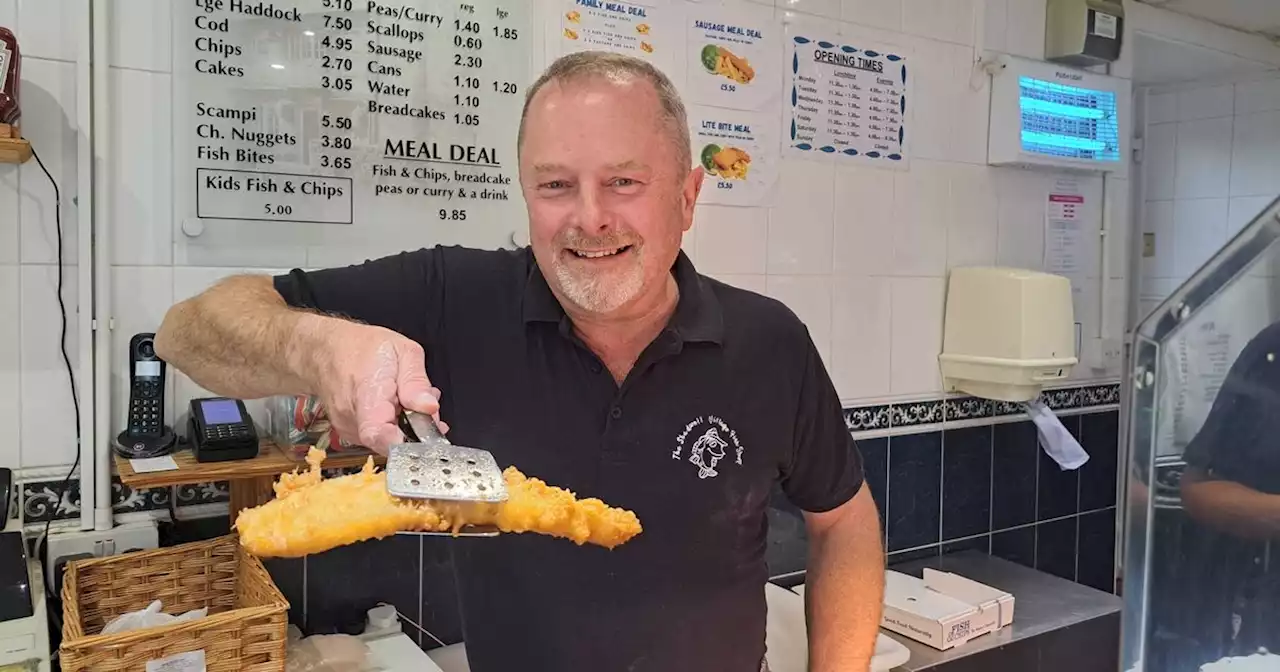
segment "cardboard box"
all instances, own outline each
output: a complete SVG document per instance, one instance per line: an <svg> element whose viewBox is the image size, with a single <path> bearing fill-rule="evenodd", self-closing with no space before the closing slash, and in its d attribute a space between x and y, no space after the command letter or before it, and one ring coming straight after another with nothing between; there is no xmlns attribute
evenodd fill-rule
<svg viewBox="0 0 1280 672"><path fill-rule="evenodd" d="M881 627L944 651L965 643L976 637L992 632L1012 622L1014 599L1010 594L954 574L925 569L923 580L891 570L886 572L885 601Z"/></svg>

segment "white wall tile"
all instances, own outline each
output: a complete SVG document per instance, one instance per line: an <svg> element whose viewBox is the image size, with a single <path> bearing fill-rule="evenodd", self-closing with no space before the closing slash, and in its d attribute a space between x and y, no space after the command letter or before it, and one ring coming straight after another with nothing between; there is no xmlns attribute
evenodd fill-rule
<svg viewBox="0 0 1280 672"><path fill-rule="evenodd" d="M982 71L975 72L972 47L952 46L950 57L954 86L952 94L954 98L948 111L951 123L949 135L950 143L948 156L951 160L986 166L988 154L988 128L990 116L990 79Z"/></svg>
<svg viewBox="0 0 1280 672"><path fill-rule="evenodd" d="M1169 200L1175 197L1178 124L1174 122L1148 125L1145 141L1142 171L1146 180L1146 200Z"/></svg>
<svg viewBox="0 0 1280 672"><path fill-rule="evenodd" d="M901 276L941 276L945 273L947 257L947 222L949 217L950 181L946 164L924 161L915 161L910 172L895 175L895 199L896 225L894 229L894 274Z"/></svg>
<svg viewBox="0 0 1280 672"><path fill-rule="evenodd" d="M179 302L195 296L211 286L219 280L243 272L243 269L226 267L193 267L175 266L172 271L173 275L173 285L172 298L173 302Z"/></svg>
<svg viewBox="0 0 1280 672"><path fill-rule="evenodd" d="M767 295L767 276L763 274L713 274L710 276L729 285L763 295Z"/></svg>
<svg viewBox="0 0 1280 672"><path fill-rule="evenodd" d="M885 251L893 249L893 232L896 227L894 204L895 172L861 166L838 166L836 170L835 205L835 234L833 269L837 275L890 275L893 269L893 256Z"/></svg>
<svg viewBox="0 0 1280 672"><path fill-rule="evenodd" d="M927 393L941 391L941 383L937 359L941 349L942 339L944 296L944 280L940 278L894 278L890 280L892 287L892 340L891 363L892 368L891 391L894 395Z"/></svg>
<svg viewBox="0 0 1280 672"><path fill-rule="evenodd" d="M842 399L860 399L882 397L891 392L891 361L887 355L892 349L892 290L891 279L882 277L843 277L836 279L834 284L832 318L832 378Z"/></svg>
<svg viewBox="0 0 1280 672"><path fill-rule="evenodd" d="M1181 91L1177 93L1177 112L1179 121L1188 121L1229 116L1233 115L1235 95L1234 86L1228 85L1205 87Z"/></svg>
<svg viewBox="0 0 1280 672"><path fill-rule="evenodd" d="M39 120L39 124L28 121L23 127L23 134L31 143L58 185L61 195L64 250L64 261L75 264L77 244L76 208L74 202L78 186L76 100L77 102L75 64L24 58L22 69L22 101L24 118ZM56 210L55 191L34 158L21 166L20 230L21 258L24 263L54 263L57 258Z"/></svg>
<svg viewBox="0 0 1280 672"><path fill-rule="evenodd" d="M84 3L74 0L17 0L18 29L16 33L24 56L75 62L79 40L74 39L77 28L77 21Z"/></svg>
<svg viewBox="0 0 1280 672"><path fill-rule="evenodd" d="M109 79L114 104L111 113L113 146L122 150L114 153L113 168L107 176L112 185L111 202L113 217L113 252L115 263L125 265L155 265L172 263L173 237L172 189L158 187L173 178L170 105L171 93L170 75L123 69L111 69Z"/></svg>
<svg viewBox="0 0 1280 672"><path fill-rule="evenodd" d="M947 267L982 265L992 265L996 261L998 245L998 220L999 210L993 169L983 166L956 164L951 167L950 201L947 237Z"/></svg>
<svg viewBox="0 0 1280 672"><path fill-rule="evenodd" d="M951 45L923 38L910 39L911 58L914 62L911 67L911 74L914 79L911 95L914 99L914 105L909 101L911 120L911 136L910 143L914 160L923 159L945 160L951 158L951 148L953 144L951 107L955 104L960 85L954 80Z"/></svg>
<svg viewBox="0 0 1280 672"><path fill-rule="evenodd" d="M20 269L21 395L21 467L28 467L70 464L74 459L76 447L75 433L77 422L72 401L72 392L60 348L60 315L57 297L58 270L54 265L26 264ZM68 323L66 349L78 381L82 378L78 358L76 268L64 268L63 299L66 306Z"/></svg>
<svg viewBox="0 0 1280 672"><path fill-rule="evenodd" d="M986 51L1005 52L1007 47L1008 7L1010 0L986 0L980 4L979 9L983 14L982 33L981 41L977 46L981 49ZM1020 0L1011 0L1015 2Z"/></svg>
<svg viewBox="0 0 1280 672"><path fill-rule="evenodd" d="M1045 203L1048 187L1044 176L1037 172L1012 169L996 169L997 192L999 199L999 213L997 247L997 263L1001 265L1036 270L1043 269L1045 216Z"/></svg>
<svg viewBox="0 0 1280 672"><path fill-rule="evenodd" d="M767 242L769 221L768 210L761 208L744 208L710 205L703 205L696 208L694 226L691 232L697 239L698 267L701 272L711 274L762 274L767 270Z"/></svg>
<svg viewBox="0 0 1280 672"><path fill-rule="evenodd" d="M111 383L112 394L111 405L112 433L118 433L125 428L130 390L130 377L128 344L135 334L156 331L173 301L173 268L168 266L130 267L115 266L112 270L112 311L114 327L111 333L112 342ZM174 421L172 397L173 390L171 381L166 392L166 422L172 426ZM176 370L168 368L168 380L173 381Z"/></svg>
<svg viewBox="0 0 1280 672"><path fill-rule="evenodd" d="M107 19L110 31L110 64L114 66L161 72L172 71L171 54L171 10L173 3L169 0L129 0L110 3Z"/></svg>
<svg viewBox="0 0 1280 672"><path fill-rule="evenodd" d="M842 0L842 18L847 21L866 26L899 32L902 28L903 0Z"/></svg>
<svg viewBox="0 0 1280 672"><path fill-rule="evenodd" d="M1151 124L1174 122L1178 120L1178 94L1174 92L1159 94L1149 94L1146 103L1146 123Z"/></svg>
<svg viewBox="0 0 1280 672"><path fill-rule="evenodd" d="M9 318L0 320L0 467L15 469L21 466L20 459L21 362L20 350L21 342L20 321L12 317L20 315L20 270L17 265L5 264L0 266L0 314Z"/></svg>
<svg viewBox="0 0 1280 672"><path fill-rule="evenodd" d="M1177 270L1175 252L1175 222L1173 201L1147 202L1143 212L1142 230L1144 234L1154 234L1155 256L1142 258L1142 274L1144 278L1177 278Z"/></svg>
<svg viewBox="0 0 1280 672"><path fill-rule="evenodd" d="M1247 114L1236 118L1231 159L1230 192L1232 196L1275 195L1280 194L1280 111Z"/></svg>
<svg viewBox="0 0 1280 672"><path fill-rule="evenodd" d="M1110 278L1128 278L1131 260L1130 251L1133 241L1133 235L1137 227L1132 224L1136 215L1131 208L1132 190L1128 179L1110 178L1107 185L1106 197L1107 201L1104 206L1109 214L1110 256L1107 261ZM1126 292L1115 292L1119 295L1125 296Z"/></svg>
<svg viewBox="0 0 1280 672"><path fill-rule="evenodd" d="M769 217L768 252L768 272L782 274L826 274L832 271L834 184L834 173L830 165L796 159L782 161L781 192L777 206L771 209Z"/></svg>
<svg viewBox="0 0 1280 672"><path fill-rule="evenodd" d="M1224 197L1229 196L1231 163L1233 118L1229 117L1178 123L1178 127L1175 192L1178 199Z"/></svg>
<svg viewBox="0 0 1280 672"><path fill-rule="evenodd" d="M1230 198L1226 232L1229 239L1260 215L1275 200L1275 196L1251 196L1249 197L1234 197Z"/></svg>
<svg viewBox="0 0 1280 672"><path fill-rule="evenodd" d="M777 0L777 6L780 10L791 11L827 18L836 19L841 18L842 8L841 0Z"/></svg>
<svg viewBox="0 0 1280 672"><path fill-rule="evenodd" d="M1240 115L1258 112L1280 110L1280 77L1266 80L1237 84L1235 88L1235 114Z"/></svg>
<svg viewBox="0 0 1280 672"><path fill-rule="evenodd" d="M20 206L20 171L18 167L11 165L0 165L0 264L17 264L20 260L20 246L19 239L20 222L19 218Z"/></svg>
<svg viewBox="0 0 1280 672"><path fill-rule="evenodd" d="M0 0L0 25L4 26L15 32L18 30L17 18L17 7L16 0Z"/></svg>
<svg viewBox="0 0 1280 672"><path fill-rule="evenodd" d="M1228 209L1228 199L1195 199L1175 202L1174 209L1175 231L1175 271L1179 277L1187 278L1226 243L1226 232Z"/></svg>
<svg viewBox="0 0 1280 672"><path fill-rule="evenodd" d="M769 296L786 304L805 324L814 343L827 367L830 368L832 311L832 279L828 276L769 275L767 279L767 292Z"/></svg>
<svg viewBox="0 0 1280 672"><path fill-rule="evenodd" d="M1041 60L1044 56L1044 40L1046 21L1046 0L1010 0L1008 4L1007 37L1007 48L1009 53L1031 59Z"/></svg>
<svg viewBox="0 0 1280 672"><path fill-rule="evenodd" d="M942 41L972 46L977 5L977 0L903 0L902 21L903 32Z"/></svg>

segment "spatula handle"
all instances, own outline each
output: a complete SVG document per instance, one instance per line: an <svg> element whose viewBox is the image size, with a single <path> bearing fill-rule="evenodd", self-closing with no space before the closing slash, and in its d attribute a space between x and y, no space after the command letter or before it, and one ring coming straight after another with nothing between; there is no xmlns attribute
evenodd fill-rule
<svg viewBox="0 0 1280 672"><path fill-rule="evenodd" d="M434 419L430 416L412 411L402 410L400 416L400 427L406 436L406 441L424 443L442 442L448 444L448 441L440 431Z"/></svg>

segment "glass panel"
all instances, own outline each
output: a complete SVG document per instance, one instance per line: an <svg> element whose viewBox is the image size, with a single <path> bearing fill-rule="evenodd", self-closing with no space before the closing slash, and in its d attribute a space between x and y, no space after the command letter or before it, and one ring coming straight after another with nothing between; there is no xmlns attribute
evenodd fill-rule
<svg viewBox="0 0 1280 672"><path fill-rule="evenodd" d="M1265 656L1249 661L1260 669L1280 669L1280 644L1280 544L1272 543L1280 538L1280 203L1276 201L1140 325L1134 347L1125 574L1125 669L1171 672L1217 670L1213 663L1232 657Z"/></svg>

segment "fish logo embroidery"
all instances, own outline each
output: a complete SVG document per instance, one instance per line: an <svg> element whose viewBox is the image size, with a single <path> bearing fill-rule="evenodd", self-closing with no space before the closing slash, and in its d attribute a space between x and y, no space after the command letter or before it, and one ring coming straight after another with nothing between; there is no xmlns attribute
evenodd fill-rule
<svg viewBox="0 0 1280 672"><path fill-rule="evenodd" d="M732 446L733 464L742 465L744 449L735 431L729 427L723 419L715 416L699 416L685 425L683 429L676 439L677 447L671 452L672 459L682 459L686 442L693 436L698 436L689 446L688 462L698 467L698 477L703 480L715 477L720 473L717 469L723 459L729 455Z"/></svg>

